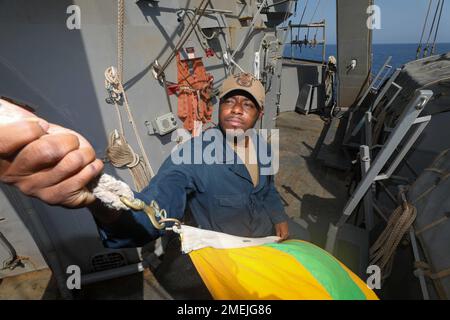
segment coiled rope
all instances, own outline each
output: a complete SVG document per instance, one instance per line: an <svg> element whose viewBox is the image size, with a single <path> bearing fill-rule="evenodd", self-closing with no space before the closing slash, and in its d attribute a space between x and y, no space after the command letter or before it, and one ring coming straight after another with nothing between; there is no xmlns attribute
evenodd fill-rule
<svg viewBox="0 0 450 320"><path fill-rule="evenodd" d="M126 166L129 168L136 188L140 191L147 186L154 173L146 153L131 110L125 90L123 86L123 61L124 39L124 19L125 13L124 0L118 0L117 40L117 69L113 67L107 68L104 74L105 78L105 87L109 93L109 100L114 103L120 128L120 133L116 130L110 134L109 143L107 150L107 156L112 165L119 168ZM127 113L128 119L131 125L142 156L138 155L127 142L125 138L125 132L119 104L123 105Z"/></svg>
<svg viewBox="0 0 450 320"><path fill-rule="evenodd" d="M408 232L417 215L417 210L413 205L405 201L404 200L403 204L396 208L391 215L383 232L369 250L370 257L370 261L369 265L376 265L382 270L383 279L389 276L394 256L397 248L405 234Z"/></svg>

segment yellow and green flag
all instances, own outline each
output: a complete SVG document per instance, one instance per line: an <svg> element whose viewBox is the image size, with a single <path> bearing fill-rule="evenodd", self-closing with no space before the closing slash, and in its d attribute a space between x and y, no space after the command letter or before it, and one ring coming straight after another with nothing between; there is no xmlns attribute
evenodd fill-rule
<svg viewBox="0 0 450 320"><path fill-rule="evenodd" d="M192 251L189 254L198 272L214 299L280 299L297 300L302 299L325 300L359 300L378 299L374 292L357 276L334 257L324 250L308 242L296 240L291 240L280 243L271 243L250 247L227 249L219 249L208 247Z"/></svg>

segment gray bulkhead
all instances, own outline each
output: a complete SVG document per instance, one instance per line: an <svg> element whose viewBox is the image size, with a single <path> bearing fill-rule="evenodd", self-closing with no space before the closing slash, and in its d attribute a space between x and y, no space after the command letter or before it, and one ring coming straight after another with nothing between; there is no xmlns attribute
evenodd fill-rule
<svg viewBox="0 0 450 320"><path fill-rule="evenodd" d="M114 107L106 102L104 69L117 64L117 0L42 0L38 1L2 0L0 7L0 94L26 103L35 109L36 113L50 121L78 131L90 141L100 158L104 158L110 131L120 128ZM124 84L135 121L153 170L156 172L175 144L171 139L171 134L159 136L150 132L145 123L170 112L163 86L152 76L151 67L156 58L161 63L168 57L185 28L177 19L177 11L199 7L200 1L127 1L125 5L124 48ZM90 213L86 209L72 210L46 205L35 199L22 197L13 189L2 185L3 192L0 197L0 229L21 255L27 255L35 261L36 269L45 268L44 256L60 283L64 282L66 266L77 264L84 274L94 272L93 258L112 251L103 248ZM285 32L275 29L293 8L293 3L286 2L269 8L256 22L255 27L234 59L245 71L254 72L255 51L260 54L260 74L266 81L266 111L261 128L273 128L279 99L281 64ZM218 13L207 12L198 24L206 32L210 28L221 32L216 38L207 42L217 55L207 58L196 33L192 34L187 45L194 46L197 55L201 55L207 71L214 76L214 88L218 88L227 73L222 57L228 44L233 51L249 29L241 23L249 22L257 10L256 1L225 1L211 0L207 8L225 10ZM131 264L140 261L139 253L136 249L114 250L122 255L124 263ZM106 163L105 171L113 174L133 186L132 179L126 169L116 169ZM127 140L135 150L139 150L126 114L122 112ZM80 29L69 29L67 23L73 13L74 4L80 11ZM30 271L33 267L24 263L28 267L0 271L0 278ZM177 79L176 59L165 72L167 79L176 83ZM177 97L171 94L170 99L175 114L177 109ZM9 253L1 249L0 261L7 260ZM217 124L217 99L215 103L213 122ZM42 254L37 249L31 236L35 239ZM178 128L183 126L178 118Z"/></svg>

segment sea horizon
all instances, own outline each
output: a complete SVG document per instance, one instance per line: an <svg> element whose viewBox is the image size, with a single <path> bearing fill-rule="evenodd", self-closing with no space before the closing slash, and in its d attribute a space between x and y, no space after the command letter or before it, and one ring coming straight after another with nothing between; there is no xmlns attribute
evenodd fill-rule
<svg viewBox="0 0 450 320"><path fill-rule="evenodd" d="M404 64L410 61L416 60L416 57L418 45L417 43L373 43L372 48L373 59L372 72L376 73L383 65L390 55L392 58L390 64L394 69L400 67ZM294 47L294 58L300 58L308 60L322 61L322 46L318 46L314 48L304 47L300 50L300 47ZM441 42L436 44L436 55L450 52L450 42ZM329 56L337 56L337 44L327 44L326 47L325 61L327 61ZM282 55L286 58L291 58L291 47L287 44ZM422 50L424 49L426 44L422 44Z"/></svg>

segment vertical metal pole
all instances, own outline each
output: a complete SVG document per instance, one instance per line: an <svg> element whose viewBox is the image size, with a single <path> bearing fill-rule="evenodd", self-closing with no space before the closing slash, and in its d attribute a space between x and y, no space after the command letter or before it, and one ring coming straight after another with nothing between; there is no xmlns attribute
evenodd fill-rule
<svg viewBox="0 0 450 320"><path fill-rule="evenodd" d="M365 123L365 143L369 148L369 157L371 156L370 153L370 149L372 146L372 114L369 110L368 112L366 112L364 117Z"/></svg>
<svg viewBox="0 0 450 320"><path fill-rule="evenodd" d="M326 22L327 21L323 20L323 49L322 48L323 54L322 52L323 59L322 59L324 64L325 63L326 55Z"/></svg>
<svg viewBox="0 0 450 320"><path fill-rule="evenodd" d="M363 200L364 206L364 213L366 230L371 231L374 226L373 204L372 191L370 187L365 195ZM364 178L369 170L370 166L371 159L370 150L369 146L363 144L360 148L361 173L361 176Z"/></svg>
<svg viewBox="0 0 450 320"><path fill-rule="evenodd" d="M290 31L290 35L291 41L290 39L291 55L291 60L293 60L294 59L293 54L293 44L292 33L292 29L293 29L290 23L289 25Z"/></svg>
<svg viewBox="0 0 450 320"><path fill-rule="evenodd" d="M419 281L424 300L428 300L430 299L426 282L424 276L423 271L419 269L415 272L415 274L419 279ZM409 231L409 232L411 243L412 248L415 261L417 262L421 261L419 252L413 227L411 227Z"/></svg>

